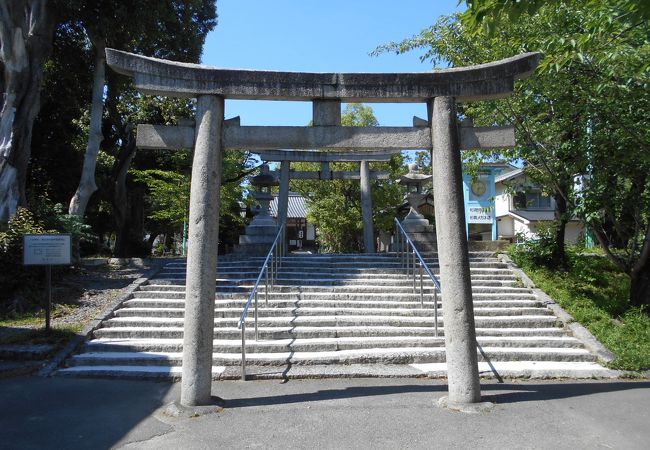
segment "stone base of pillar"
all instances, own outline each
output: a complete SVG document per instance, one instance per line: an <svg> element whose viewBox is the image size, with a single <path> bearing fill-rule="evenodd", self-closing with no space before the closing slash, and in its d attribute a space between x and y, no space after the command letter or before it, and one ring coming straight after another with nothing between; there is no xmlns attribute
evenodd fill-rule
<svg viewBox="0 0 650 450"><path fill-rule="evenodd" d="M239 245L234 248L234 253L242 255L255 256L263 256L267 254L277 234L277 228L275 225L271 226L259 226L249 225L246 229L246 234L239 236Z"/></svg>
<svg viewBox="0 0 650 450"><path fill-rule="evenodd" d="M166 416L181 419L191 419L203 416L222 412L226 404L226 401L216 396L212 396L208 404L197 406L185 406L180 403L181 402L175 401L159 409L158 412Z"/></svg>
<svg viewBox="0 0 650 450"><path fill-rule="evenodd" d="M484 401L472 403L458 403L450 402L448 396L443 396L437 401L433 403L440 408L470 414L474 414L487 412L492 410L495 406L494 402Z"/></svg>

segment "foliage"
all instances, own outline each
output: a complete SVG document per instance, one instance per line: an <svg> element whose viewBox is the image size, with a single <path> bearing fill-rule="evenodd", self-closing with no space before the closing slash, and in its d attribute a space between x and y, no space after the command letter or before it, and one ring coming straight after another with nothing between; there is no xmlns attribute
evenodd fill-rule
<svg viewBox="0 0 650 450"><path fill-rule="evenodd" d="M415 37L380 47L375 52L392 51L399 53L418 48L426 49L422 59L437 64L451 63L454 67L483 63L530 51L542 51L544 59L535 76L516 83L513 95L503 100L461 105L460 115L474 118L478 125L515 124L519 146L509 152L492 152L480 156L487 158L502 156L512 160L524 160L527 177L551 190L556 203L556 261L564 260L563 224L576 214L591 228L608 255L633 280L630 295L636 304L649 304L650 300L650 130L645 125L650 110L649 21L640 19L647 14L647 8L637 7L638 2L627 1L555 0L548 2L517 2L502 0L468 1L470 8L462 17L444 17ZM574 181L575 175L583 175L584 185L577 191ZM484 20L493 24L491 29L475 25Z"/></svg>
<svg viewBox="0 0 650 450"><path fill-rule="evenodd" d="M297 191L307 199L308 219L318 229L317 240L323 252L360 252L363 248L363 226L360 197L361 193L359 180L333 180L329 181L313 180L291 180L291 189ZM396 182L398 175L403 172L401 155L395 155L390 162L371 163L371 170L388 170L391 174L391 180L371 180L373 208L373 219L375 230L391 230L397 206L402 202L402 189ZM343 126L377 126L378 122L373 113L372 108L361 104L348 104L342 113L341 122ZM351 162L330 163L330 171L359 171L359 164ZM292 163L292 169L299 170L317 171L321 169L319 163Z"/></svg>
<svg viewBox="0 0 650 450"><path fill-rule="evenodd" d="M47 226L49 228L55 229L58 233L71 234L73 239L80 242L93 242L97 237L90 226L83 221L83 218L76 216L67 214L64 207L60 202L50 207L44 217L42 210L40 216Z"/></svg>
<svg viewBox="0 0 650 450"><path fill-rule="evenodd" d="M556 223L544 224L539 226L536 232L536 236L532 237L519 233L516 240L518 242L511 248L510 253L513 258L520 264L527 266L543 266L551 269L556 267L556 262L553 257L555 247Z"/></svg>
<svg viewBox="0 0 650 450"><path fill-rule="evenodd" d="M31 309L40 302L41 290L36 291L34 287L42 284L36 280L42 276L37 268L23 266L23 235L28 234L61 233L71 235L73 247L73 257L76 261L80 256L80 244L94 243L96 236L89 225L85 224L81 218L66 214L62 204L50 205L48 199L44 199L33 211L19 207L14 217L9 221L4 230L0 232L0 283L3 287L0 293L0 310L13 312Z"/></svg>
<svg viewBox="0 0 650 450"><path fill-rule="evenodd" d="M147 216L149 220L153 220L164 223L170 226L180 226L187 221L187 216L189 205L189 201L190 181L187 175L171 170L152 169L142 170L133 169L132 173L136 182L146 184L148 188L148 200L150 211Z"/></svg>
<svg viewBox="0 0 650 450"><path fill-rule="evenodd" d="M90 109L95 53L105 46L152 56L186 62L198 62L206 35L216 24L216 3L211 0L177 0L166 2L143 0L85 2L73 0L61 4L58 16L59 21L51 58L46 64L42 109L34 130L35 142L28 187L34 197L44 191L54 202L68 204L78 185L89 131ZM125 257L137 252L146 254L145 232L154 233L169 223L158 216L147 218L141 215L153 210L161 211L160 205L151 206L145 198L147 187L143 182L136 180L128 170L132 165L136 171L158 170L171 172L177 169L173 159L136 153L134 128L136 123L175 124L182 118L193 118L195 104L189 100L140 95L134 88L128 78L107 70L104 94L103 140L97 162L96 179L99 191L93 195L86 211L87 221L98 235L100 245L115 240L115 251Z"/></svg>
<svg viewBox="0 0 650 450"><path fill-rule="evenodd" d="M537 265L528 257L522 254L516 246L511 246L510 254L515 262L522 267L535 284L547 293L572 315L574 319L583 325L617 357L609 364L613 368L628 370L647 370L650 366L650 318L642 309L631 306L628 296L629 286L629 278L608 259L600 255L579 253L573 250L569 251L569 261L566 270L551 269Z"/></svg>
<svg viewBox="0 0 650 450"><path fill-rule="evenodd" d="M37 276L36 268L23 266L23 235L28 234L42 234L46 232L45 225L36 219L33 213L26 209L19 207L15 215L9 220L4 231L0 231L0 287L0 312L4 313L8 310L19 311L28 307L29 299L34 296L33 287L37 285L35 281ZM20 287L24 287L24 295L15 296Z"/></svg>
<svg viewBox="0 0 650 450"><path fill-rule="evenodd" d="M536 13L545 6L550 7L569 2L559 0L465 0L468 8L462 15L463 22L472 30L482 30L490 34L496 33L501 23L505 21L510 22L520 20ZM636 0L587 0L572 2L596 10L605 7L612 11L616 11L617 15L611 18L600 17L609 21L623 17L636 23L650 19L650 3Z"/></svg>

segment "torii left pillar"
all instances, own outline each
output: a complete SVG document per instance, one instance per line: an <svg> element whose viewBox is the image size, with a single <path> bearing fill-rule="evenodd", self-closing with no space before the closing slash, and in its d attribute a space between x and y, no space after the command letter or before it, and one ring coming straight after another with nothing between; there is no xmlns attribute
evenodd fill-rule
<svg viewBox="0 0 650 450"><path fill-rule="evenodd" d="M185 406L207 405L211 403L212 365L216 274L218 250L218 234L221 174L222 132L224 113L224 98L212 95L202 95L197 97L197 104L194 151L192 167L189 220L189 239L186 280L181 398L181 404Z"/></svg>
<svg viewBox="0 0 650 450"><path fill-rule="evenodd" d="M290 161L281 161L280 166L280 180L279 193L277 206L278 210L277 217L278 226L285 223L285 227L283 231L284 236L286 237L286 222L288 215L288 201L290 170ZM286 238L284 240L285 252L288 250Z"/></svg>
<svg viewBox="0 0 650 450"><path fill-rule="evenodd" d="M372 208L372 200L370 176L369 161L363 160L360 164L360 181L361 203L363 226L364 248L365 253L375 253L374 231L373 227Z"/></svg>

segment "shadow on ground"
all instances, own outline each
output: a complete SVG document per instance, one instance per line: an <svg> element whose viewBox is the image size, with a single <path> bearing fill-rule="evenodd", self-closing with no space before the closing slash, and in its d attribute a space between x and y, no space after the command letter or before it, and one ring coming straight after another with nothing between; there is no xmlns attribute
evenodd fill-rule
<svg viewBox="0 0 650 450"><path fill-rule="evenodd" d="M151 417L152 413L166 402L166 397L173 383L115 380L47 378L32 377L0 380L0 441L4 449L32 449L55 448L66 449L87 448L100 449L112 447L126 436L136 427L146 429L147 436L166 433L171 427ZM130 441L138 440L137 436L130 436Z"/></svg>
<svg viewBox="0 0 650 450"><path fill-rule="evenodd" d="M19 449L63 448L68 449L86 448L99 449L117 447L130 443L134 449L144 445L147 440L175 431L173 424L160 421L153 415L159 408L176 399L179 393L179 386L170 382L30 377L0 380L0 441L2 448ZM267 381L253 382L214 382L213 393L225 398L225 411L241 411L244 415L226 415L233 420L246 420L261 412L246 409L258 407L263 412L274 406L295 405L295 408L285 408L285 414L294 414L300 404L343 400L330 410L337 411L343 405L351 406L344 400L356 398L362 411L373 411L376 405L386 405L381 396L396 396L388 402L400 405L412 405L414 395L428 397L427 402L417 402L420 406L447 394L447 385L438 380L418 379L339 379L335 380L293 380L287 383ZM612 393L616 399L626 397L615 394L628 391L627 399L631 397L642 399L641 392L650 389L650 381L588 381L484 383L481 388L485 399L500 404L524 405L549 400L580 398L586 399ZM319 421L328 416L317 415ZM213 433L213 428L206 429L208 434ZM284 408L275 408L275 413Z"/></svg>
<svg viewBox="0 0 650 450"><path fill-rule="evenodd" d="M501 404L562 399L595 394L637 389L645 389L650 388L650 382L602 382L568 383L557 383L519 384L491 384L482 386L483 400ZM445 396L447 392L447 386L443 384L431 385L423 385L401 384L399 385L364 386L347 387L340 389L330 389L304 393L295 393L271 396L262 396L249 398L225 399L225 408L240 408L333 400L354 398L414 393L438 393Z"/></svg>

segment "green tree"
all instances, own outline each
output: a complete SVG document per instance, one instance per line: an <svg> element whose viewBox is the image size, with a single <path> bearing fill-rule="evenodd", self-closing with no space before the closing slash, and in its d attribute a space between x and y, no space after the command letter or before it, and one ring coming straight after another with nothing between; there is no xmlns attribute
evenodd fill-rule
<svg viewBox="0 0 650 450"><path fill-rule="evenodd" d="M27 171L30 159L32 134L34 121L39 111L39 101L43 77L44 65L51 51L54 31L56 27L58 2L43 0L13 0L0 2L0 91L3 95L0 111L0 223L5 222L16 212L18 206L25 206L27 202L26 189Z"/></svg>
<svg viewBox="0 0 650 450"><path fill-rule="evenodd" d="M134 128L139 121L174 124L181 117L192 117L194 105L190 102L143 97L134 91L129 80L110 71L104 74L104 48L108 46L158 57L198 63L206 34L216 25L216 2L209 0L184 0L165 2L142 0L89 2L74 0L68 2L24 0L3 3L0 18L1 59L3 72L0 87L12 95L4 96L0 167L0 220L6 220L18 204L26 205L28 198L37 199L47 193L55 202L70 203L69 212L82 217L92 193L99 187L100 191L89 205L91 212L87 221L103 231L109 231L107 224L113 222L117 238L116 252L120 257L129 253L130 242L136 243L143 238L135 225L144 222L138 218L146 188L130 179L128 171L132 163L147 159L136 157ZM39 109L38 101L43 70L46 78L42 109L32 134L31 124ZM20 63L15 56L28 60L28 65ZM56 29L52 55L47 61ZM30 145L33 134L35 138L33 154ZM75 179L81 181L75 195ZM15 120L12 111L20 111ZM31 156L31 172L27 167ZM16 71L19 66L28 70Z"/></svg>
<svg viewBox="0 0 650 450"><path fill-rule="evenodd" d="M423 59L437 63L448 62L455 66L487 62L527 51L540 50L546 55L535 77L517 83L514 95L504 100L463 105L460 113L473 118L481 125L516 123L519 146L505 156L525 159L527 174L547 187L556 199L557 228L555 262L561 262L563 246L563 223L576 213L589 225L612 260L630 276L632 286L630 296L631 304L650 304L650 246L649 201L650 137L648 128L642 125L647 122L649 109L648 22L639 18L645 13L628 1L595 2L589 0L538 2L532 8L515 6L515 14L499 8L514 3L495 1L474 1L462 21L457 17L442 18L433 26L411 39L381 47L378 51L408 51L415 48L426 48ZM579 193L574 188L574 175L585 175L588 181ZM489 19L491 27L475 25Z"/></svg>
<svg viewBox="0 0 650 450"><path fill-rule="evenodd" d="M308 220L314 224L318 231L317 239L323 250L329 252L358 252L363 250L363 224L361 212L360 185L359 180L333 180L329 181L309 180L291 180L291 189L297 191L306 198L309 211ZM371 170L389 170L392 175L390 180L371 180L373 206L373 221L376 230L392 230L392 221L395 216L396 208L401 202L403 193L396 181L398 175L402 169L402 155L395 155L388 163L371 163ZM341 121L343 126L377 126L378 122L373 113L372 108L361 104L348 104L342 114ZM359 164L351 162L330 163L330 171L359 171ZM292 169L318 171L321 166L316 163L292 163Z"/></svg>
<svg viewBox="0 0 650 450"><path fill-rule="evenodd" d="M90 123L82 173L79 185L70 202L69 213L83 217L89 198L97 189L94 174L102 137L102 103L105 85L105 50L107 46L129 51L142 52L155 56L174 59L187 62L198 62L206 34L216 25L216 3L202 0L161 2L149 0L134 0L116 3L110 0L103 0L91 3L79 2L75 16L82 22L94 53L92 100L90 110ZM148 31L142 34L142 28Z"/></svg>

